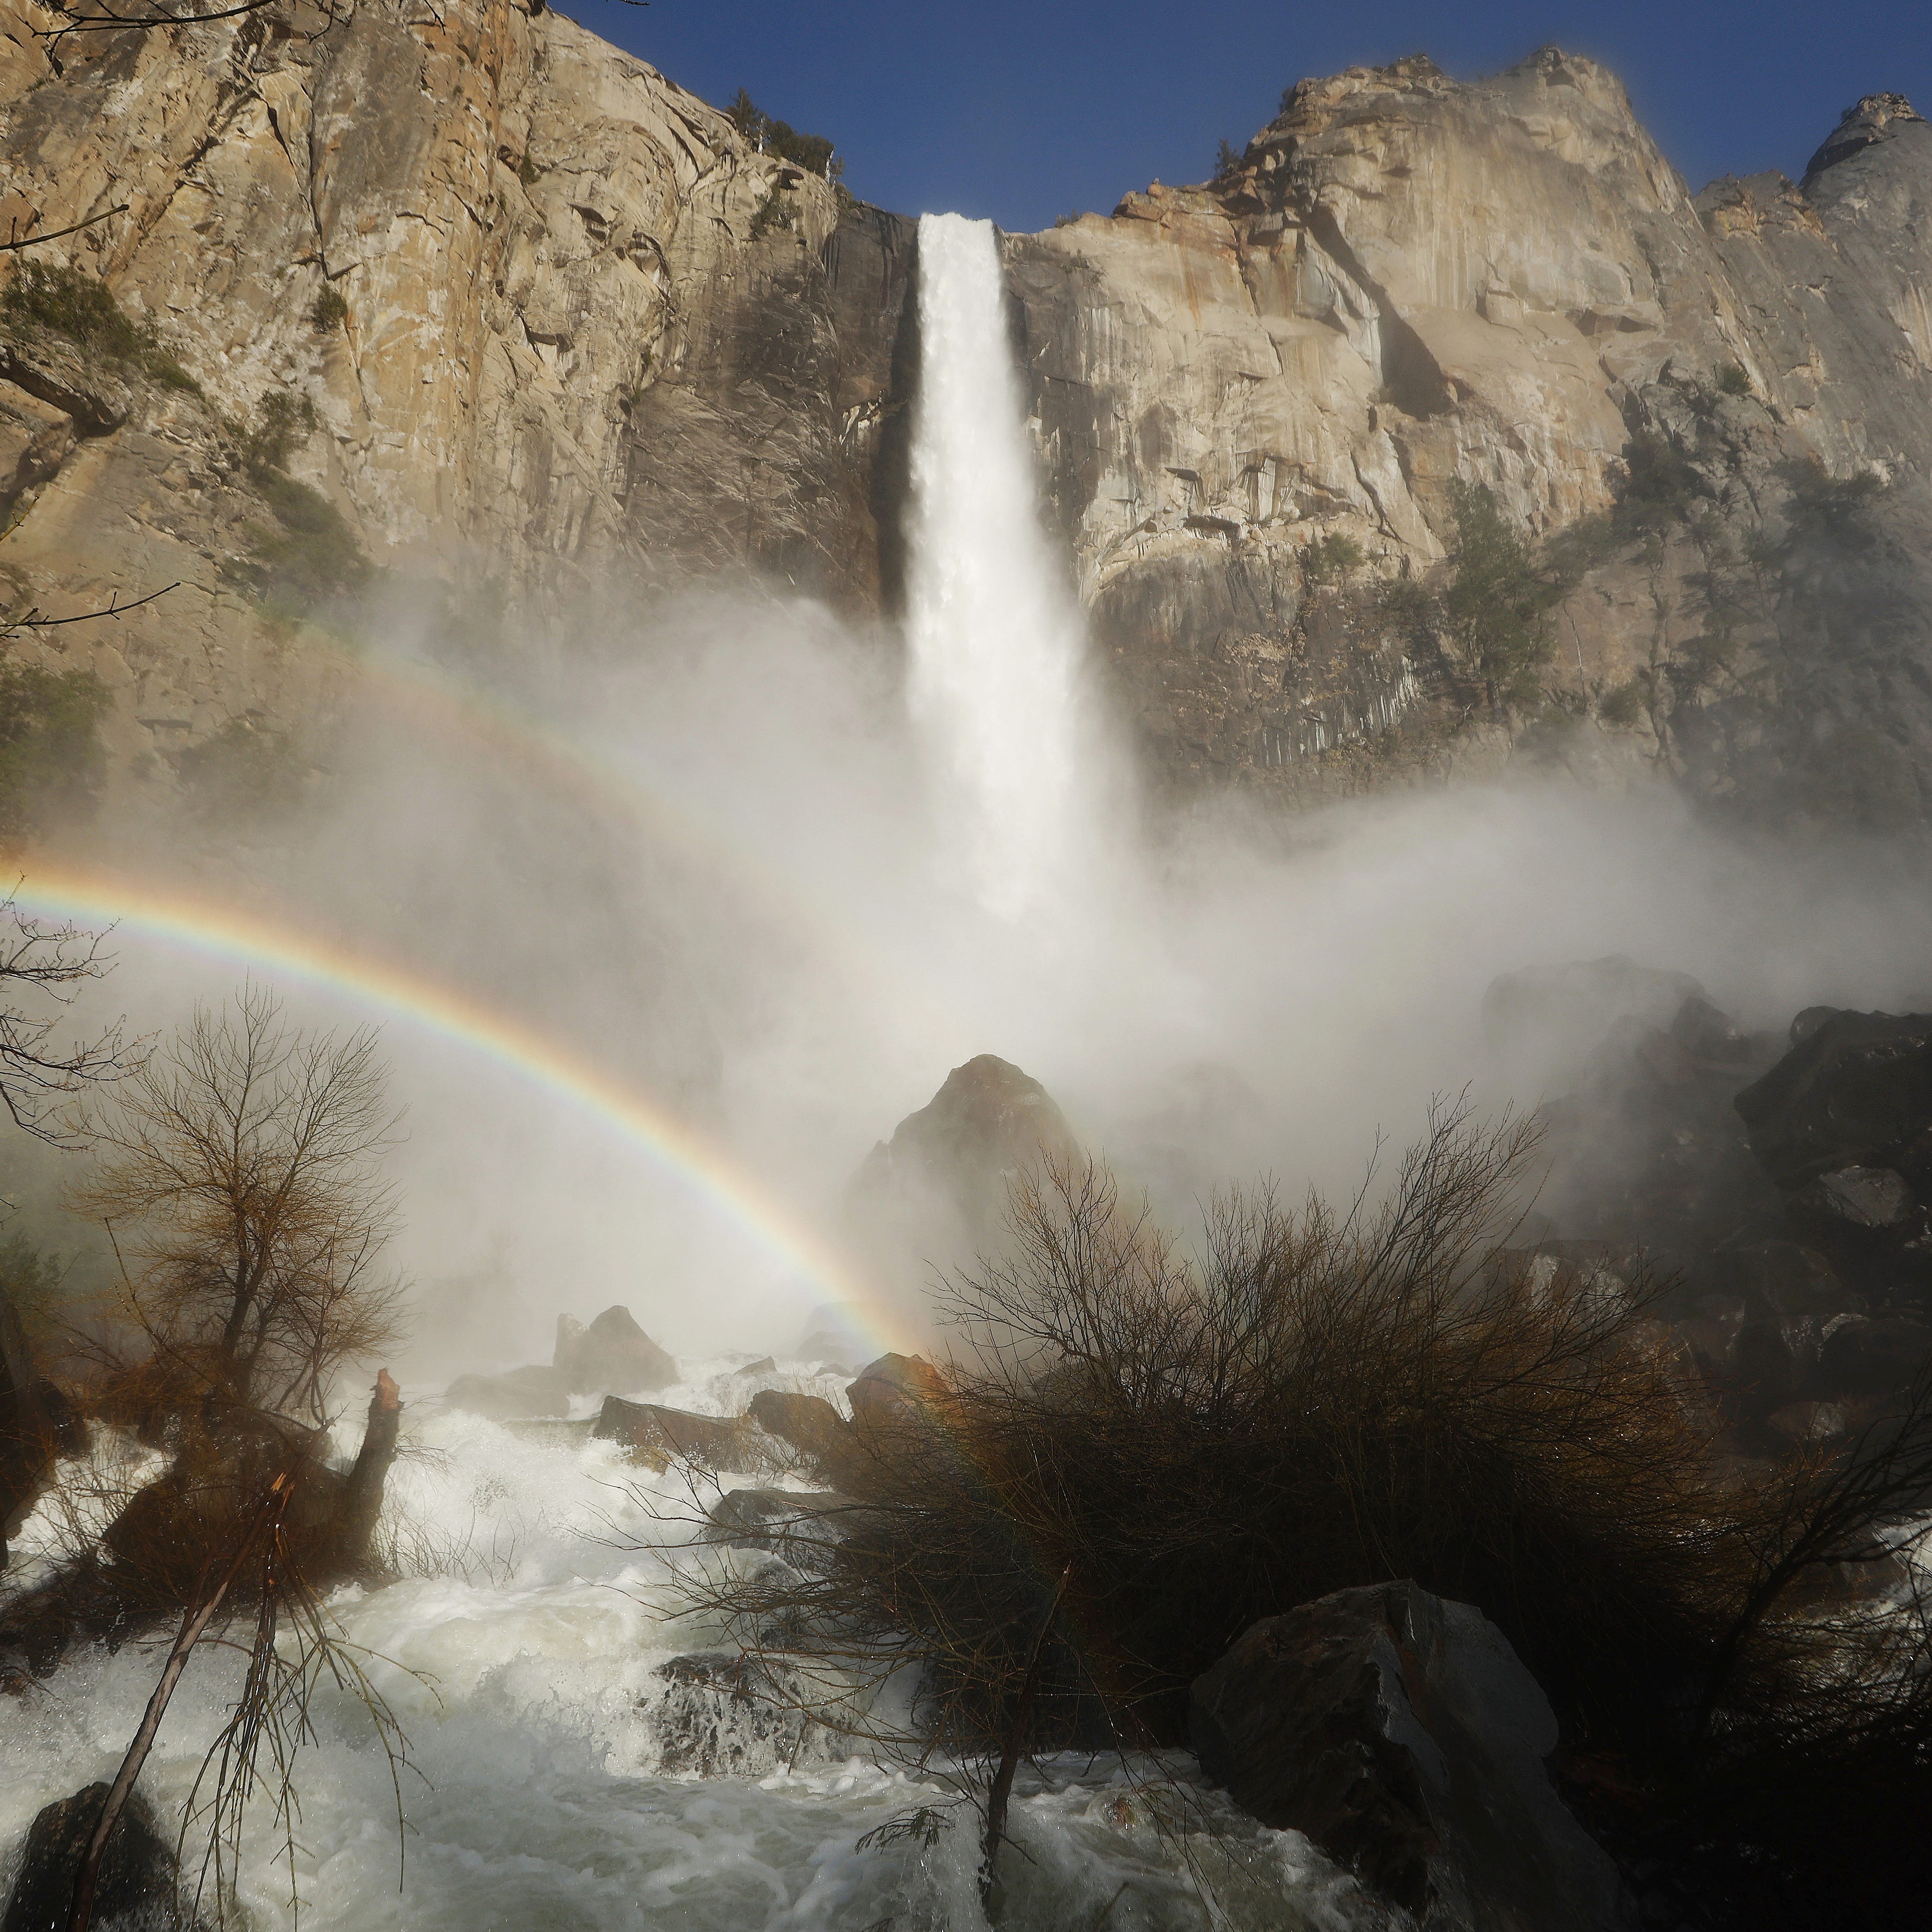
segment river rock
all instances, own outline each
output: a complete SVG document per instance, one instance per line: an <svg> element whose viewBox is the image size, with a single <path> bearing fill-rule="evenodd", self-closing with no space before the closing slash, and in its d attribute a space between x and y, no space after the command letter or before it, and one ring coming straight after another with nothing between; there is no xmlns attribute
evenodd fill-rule
<svg viewBox="0 0 1932 1932"><path fill-rule="evenodd" d="M131 1794L108 1838L95 1889L93 1924L104 1930L139 1928L141 1932L172 1932L188 1924L178 1897L176 1862L172 1834L164 1834L146 1798L137 1791ZM106 1784L98 1783L40 1810L28 1832L0 1932L68 1932L76 1875L109 1792Z"/></svg>
<svg viewBox="0 0 1932 1932"><path fill-rule="evenodd" d="M1853 1166L1819 1176L1798 1193L1796 1204L1806 1213L1859 1230L1888 1230L1902 1227L1913 1218L1915 1205L1912 1192L1900 1175L1889 1168Z"/></svg>
<svg viewBox="0 0 1932 1932"><path fill-rule="evenodd" d="M891 1352L868 1365L847 1390L855 1430L886 1430L927 1420L927 1400L942 1391L945 1384L936 1370L922 1358Z"/></svg>
<svg viewBox="0 0 1932 1932"><path fill-rule="evenodd" d="M614 1395L605 1398L592 1432L594 1439L616 1441L628 1447L634 1459L660 1469L678 1462L714 1469L777 1470L788 1460L784 1446L770 1438L749 1418L728 1418L703 1415L654 1405L634 1403Z"/></svg>
<svg viewBox="0 0 1932 1932"><path fill-rule="evenodd" d="M639 1702L650 1715L658 1750L658 1770L664 1775L760 1778L824 1756L834 1736L812 1716L813 1706L824 1701L825 1689L799 1667L783 1660L719 1650L676 1656L656 1669L660 1688Z"/></svg>
<svg viewBox="0 0 1932 1932"><path fill-rule="evenodd" d="M1932 1324L1909 1316L1845 1315L1827 1324L1818 1349L1817 1379L1820 1390L1830 1396L1897 1394L1908 1388L1932 1358Z"/></svg>
<svg viewBox="0 0 1932 1932"><path fill-rule="evenodd" d="M568 1414L572 1392L568 1376L559 1369L532 1365L492 1376L470 1374L457 1378L446 1392L445 1400L452 1407L495 1420L563 1417Z"/></svg>
<svg viewBox="0 0 1932 1932"><path fill-rule="evenodd" d="M776 1390L764 1390L754 1395L748 1406L748 1416L769 1435L789 1444L836 1483L856 1451L850 1426L830 1402L818 1396Z"/></svg>
<svg viewBox="0 0 1932 1932"><path fill-rule="evenodd" d="M567 1377L574 1394L627 1394L668 1387L677 1383L680 1375L675 1360L646 1335L626 1306L615 1304L597 1316L587 1328L568 1315L559 1316L553 1366Z"/></svg>
<svg viewBox="0 0 1932 1932"><path fill-rule="evenodd" d="M1630 1910L1614 1864L1565 1808L1544 1769L1558 1732L1546 1699L1499 1631L1478 1611L1402 1582L1341 1592L1254 1625L1192 1688L1190 1732L1204 1772L1266 1826L1300 1832L1429 1932L1588 1932L1630 1924Z"/></svg>
<svg viewBox="0 0 1932 1932"><path fill-rule="evenodd" d="M1076 1160L1079 1146L1058 1106L1038 1081L996 1055L982 1054L952 1070L930 1102L902 1120L888 1141L875 1144L848 1192L848 1210L859 1236L889 1275L908 1261L937 1264L968 1257L997 1240L1003 1228L1010 1185L1024 1172L1037 1172L1046 1161Z"/></svg>
<svg viewBox="0 0 1932 1932"><path fill-rule="evenodd" d="M1763 1077L1736 1095L1736 1104L1758 1157L1780 1186L1795 1190L1817 1177L1861 1167L1897 1167L1932 1126L1932 1016L1838 1011L1814 1025Z"/></svg>
<svg viewBox="0 0 1932 1932"><path fill-rule="evenodd" d="M778 1557L795 1568L808 1571L824 1570L830 1550L848 1533L853 1513L861 1506L853 1498L834 1492L804 1492L782 1490L741 1489L729 1491L709 1511L709 1520L720 1541L731 1547L754 1550Z"/></svg>

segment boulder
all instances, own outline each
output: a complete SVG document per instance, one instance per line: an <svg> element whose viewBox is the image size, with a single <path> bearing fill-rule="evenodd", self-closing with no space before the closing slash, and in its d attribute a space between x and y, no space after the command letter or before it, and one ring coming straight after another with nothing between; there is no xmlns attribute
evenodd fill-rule
<svg viewBox="0 0 1932 1932"><path fill-rule="evenodd" d="M656 1670L660 1688L638 1706L652 1714L661 1774L758 1778L791 1768L807 1755L823 1756L834 1736L810 1715L810 1707L825 1694L796 1666L777 1659L717 1650L674 1657Z"/></svg>
<svg viewBox="0 0 1932 1932"><path fill-rule="evenodd" d="M748 1418L728 1418L702 1415L655 1405L634 1403L616 1396L606 1396L592 1432L593 1438L622 1442L635 1459L660 1470L676 1462L736 1470L777 1469L787 1459L784 1449Z"/></svg>
<svg viewBox="0 0 1932 1932"><path fill-rule="evenodd" d="M1837 1012L1814 1023L1768 1073L1736 1096L1755 1153L1779 1186L1796 1190L1815 1178L1854 1168L1894 1166L1932 1124L1932 1016Z"/></svg>
<svg viewBox="0 0 1932 1932"><path fill-rule="evenodd" d="M982 1054L952 1070L931 1102L902 1120L889 1141L876 1144L850 1184L847 1204L855 1232L885 1277L907 1267L962 1262L1001 1238L1010 1183L1046 1158L1070 1161L1078 1157L1078 1144L1059 1108L1039 1082L995 1055Z"/></svg>
<svg viewBox="0 0 1932 1932"><path fill-rule="evenodd" d="M767 1434L787 1444L816 1466L830 1480L838 1481L856 1452L850 1426L829 1401L813 1395L767 1389L752 1396L747 1413Z"/></svg>
<svg viewBox="0 0 1932 1932"><path fill-rule="evenodd" d="M451 1406L495 1420L563 1417L568 1414L572 1393L568 1377L558 1369L529 1365L494 1376L468 1375L458 1378L446 1391L446 1400Z"/></svg>
<svg viewBox="0 0 1932 1932"><path fill-rule="evenodd" d="M848 1534L852 1512L861 1506L852 1498L832 1491L812 1492L741 1488L726 1493L710 1510L708 1520L718 1540L730 1547L750 1550L778 1557L795 1568L808 1571L824 1569L830 1551Z"/></svg>
<svg viewBox="0 0 1932 1932"><path fill-rule="evenodd" d="M1889 1168L1854 1166L1819 1176L1798 1193L1796 1204L1808 1214L1858 1229L1886 1230L1902 1227L1914 1218L1914 1197L1902 1177Z"/></svg>
<svg viewBox="0 0 1932 1932"><path fill-rule="evenodd" d="M806 1324L805 1332L793 1355L796 1360L840 1364L861 1362L867 1359L876 1342L871 1339L877 1325L857 1304L845 1303L823 1305L812 1311Z"/></svg>
<svg viewBox="0 0 1932 1932"><path fill-rule="evenodd" d="M680 1379L676 1360L650 1340L624 1306L614 1305L598 1315L586 1328L568 1315L559 1316L553 1366L567 1378L572 1394L626 1394L670 1387Z"/></svg>
<svg viewBox="0 0 1932 1932"><path fill-rule="evenodd" d="M1819 1348L1816 1379L1820 1390L1829 1396L1896 1394L1909 1387L1932 1355L1932 1325L1906 1316L1867 1316L1847 1313L1826 1324Z"/></svg>
<svg viewBox="0 0 1932 1932"><path fill-rule="evenodd" d="M0 1932L68 1932L76 1875L109 1792L106 1783L97 1783L41 1809L29 1828L3 1919L0 1918ZM98 1928L139 1926L142 1932L182 1928L186 1922L178 1896L176 1862L172 1835L163 1834L148 1803L138 1791L131 1795L110 1834L97 1880L92 1922Z"/></svg>
<svg viewBox="0 0 1932 1932"><path fill-rule="evenodd" d="M942 1390L944 1384L937 1371L921 1358L892 1353L880 1358L864 1368L848 1390L854 1426L860 1430L892 1427L926 1420L928 1399Z"/></svg>
<svg viewBox="0 0 1932 1932"><path fill-rule="evenodd" d="M1630 1924L1630 1911L1614 1864L1567 1810L1544 1769L1558 1732L1546 1699L1500 1632L1472 1606L1442 1600L1407 1582L1341 1592L1252 1626L1192 1688L1190 1730L1203 1772L1265 1826L1300 1832L1429 1932L1584 1932Z"/></svg>
<svg viewBox="0 0 1932 1932"><path fill-rule="evenodd" d="M1538 1085L1565 1084L1580 1075L1588 1054L1621 1020L1636 1022L1640 1029L1665 1028L1693 1001L1707 1006L1702 983L1688 974L1644 966L1620 954L1590 961L1532 968L1495 978L1484 994L1480 1014L1486 1042L1511 1072Z"/></svg>
<svg viewBox="0 0 1932 1932"><path fill-rule="evenodd" d="M1809 1316L1822 1318L1861 1306L1861 1298L1843 1285L1828 1261L1815 1249L1790 1240L1769 1240L1746 1244L1722 1252L1717 1259L1730 1292L1742 1299L1744 1314L1754 1318L1790 1318Z"/></svg>

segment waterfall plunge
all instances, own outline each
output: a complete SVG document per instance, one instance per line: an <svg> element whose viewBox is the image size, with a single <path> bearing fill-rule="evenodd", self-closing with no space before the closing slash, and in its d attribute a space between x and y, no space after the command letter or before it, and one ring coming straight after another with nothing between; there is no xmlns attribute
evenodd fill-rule
<svg viewBox="0 0 1932 1932"><path fill-rule="evenodd" d="M1034 466L1020 383L1010 353L1000 257L992 224L949 214L922 217L919 233L921 384L913 437L908 602L910 708L937 776L946 845L980 902L997 916L1011 920L1064 902L1078 884L1082 817L1094 764L1080 689L1084 623L1038 519Z"/></svg>

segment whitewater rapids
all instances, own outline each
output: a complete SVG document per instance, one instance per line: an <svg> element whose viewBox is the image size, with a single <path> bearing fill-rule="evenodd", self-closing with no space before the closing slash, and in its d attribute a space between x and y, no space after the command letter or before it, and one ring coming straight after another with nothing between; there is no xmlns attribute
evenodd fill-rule
<svg viewBox="0 0 1932 1932"><path fill-rule="evenodd" d="M444 1408L433 1398L411 1400L386 1520L421 1573L376 1589L340 1592L331 1608L406 1728L412 1766L402 1783L407 1833L399 1843L388 1765L358 1704L332 1693L317 1708L318 1742L298 1759L297 1850L292 1876L266 1802L253 1816L238 1900L254 1932L970 1932L988 1924L977 1898L974 1820L962 1813L931 1846L908 1841L859 1850L866 1834L946 1791L834 1743L808 1744L786 1763L753 1731L740 1776L665 1774L663 1663L720 1643L720 1632L689 1614L676 1584L697 1514L716 1496L632 1466L615 1444L542 1438ZM1000 1925L1061 1932L1204 1926L1345 1928L1382 1924L1354 1886L1295 1834L1263 1832L1208 1798L1221 1832L1195 1832L1182 1852L1157 1833L1117 1762L1051 1760L1020 1780ZM11 1860L38 1808L113 1772L154 1684L163 1644L84 1653L5 1705L0 1756L0 1840ZM164 1822L173 1822L238 1680L236 1658L203 1648L182 1682L140 1785ZM842 1400L843 1381L795 1363L748 1377L742 1356L687 1366L688 1381L656 1399L702 1413L736 1413L759 1387L795 1388ZM51 1526L37 1514L17 1546L28 1564ZM1226 1916L1208 1917L1199 1880L1220 1894ZM745 1475L722 1486L770 1485L770 1476Z"/></svg>

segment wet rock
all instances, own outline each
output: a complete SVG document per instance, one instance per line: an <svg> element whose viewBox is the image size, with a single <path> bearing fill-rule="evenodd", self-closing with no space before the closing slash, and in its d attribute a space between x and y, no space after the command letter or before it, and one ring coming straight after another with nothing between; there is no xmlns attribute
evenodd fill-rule
<svg viewBox="0 0 1932 1932"><path fill-rule="evenodd" d="M468 1375L458 1378L446 1391L446 1400L451 1406L495 1420L566 1416L572 1394L568 1376L558 1369L529 1365L494 1376Z"/></svg>
<svg viewBox="0 0 1932 1932"><path fill-rule="evenodd" d="M568 1314L559 1318L553 1366L567 1377L573 1394L626 1394L670 1387L680 1379L676 1360L646 1335L626 1306L616 1304L597 1316L586 1328Z"/></svg>
<svg viewBox="0 0 1932 1932"><path fill-rule="evenodd" d="M829 1401L810 1394L766 1389L752 1396L747 1413L767 1434L788 1444L836 1481L857 1452L850 1426Z"/></svg>
<svg viewBox="0 0 1932 1932"><path fill-rule="evenodd" d="M1915 1205L1912 1192L1900 1175L1888 1168L1854 1166L1820 1176L1798 1193L1796 1204L1806 1213L1859 1228L1880 1230L1900 1227L1912 1219Z"/></svg>
<svg viewBox="0 0 1932 1932"><path fill-rule="evenodd" d="M1847 1314L1826 1325L1818 1352L1817 1382L1821 1392L1832 1395L1888 1394L1906 1389L1932 1355L1932 1324L1904 1315L1868 1316Z"/></svg>
<svg viewBox="0 0 1932 1932"><path fill-rule="evenodd" d="M902 1120L889 1141L876 1144L848 1190L848 1210L856 1232L888 1276L909 1262L943 1264L997 1243L1003 1231L1009 1186L1019 1174L1048 1159L1071 1160L1078 1156L1078 1144L1060 1109L1039 1082L997 1056L983 1054L951 1070L931 1102Z"/></svg>
<svg viewBox="0 0 1932 1932"><path fill-rule="evenodd" d="M710 1510L708 1520L726 1546L754 1550L776 1557L799 1570L814 1570L824 1569L831 1551L849 1532L852 1513L861 1506L851 1497L832 1491L811 1492L740 1488L728 1492Z"/></svg>
<svg viewBox="0 0 1932 1932"><path fill-rule="evenodd" d="M1842 1404L1806 1401L1790 1404L1773 1412L1767 1419L1767 1426L1775 1433L1798 1444L1822 1444L1838 1441L1848 1432L1847 1412Z"/></svg>
<svg viewBox="0 0 1932 1932"><path fill-rule="evenodd" d="M172 1839L163 1833L147 1801L136 1791L129 1798L109 1837L97 1881L92 1923L103 1932L138 1928L140 1932L172 1932L190 1923L181 1910ZM77 1870L109 1792L106 1784L98 1783L40 1810L28 1830L0 1932L68 1932Z"/></svg>
<svg viewBox="0 0 1932 1932"><path fill-rule="evenodd" d="M677 1462L706 1468L741 1470L778 1469L788 1459L786 1450L748 1418L727 1418L702 1415L655 1405L633 1403L615 1395L606 1397L592 1433L595 1439L616 1441L628 1448L634 1459L661 1469Z"/></svg>
<svg viewBox="0 0 1932 1932"><path fill-rule="evenodd" d="M1738 1094L1735 1103L1756 1155L1780 1186L1796 1190L1815 1178L1853 1168L1895 1166L1894 1156L1909 1148L1932 1124L1932 1016L1838 1011L1816 1024L1764 1076Z"/></svg>
<svg viewBox="0 0 1932 1932"><path fill-rule="evenodd" d="M1192 1688L1190 1732L1204 1771L1264 1825L1300 1831L1430 1932L1574 1932L1628 1925L1629 1911L1614 1864L1566 1810L1544 1767L1558 1738L1548 1701L1499 1631L1476 1610L1403 1582L1342 1592L1253 1625Z"/></svg>
<svg viewBox="0 0 1932 1932"><path fill-rule="evenodd" d="M662 1774L675 1776L762 1778L826 1754L836 1738L811 1714L824 1692L804 1671L782 1660L718 1650L674 1657L656 1671L662 1688L639 1702L652 1716Z"/></svg>
<svg viewBox="0 0 1932 1932"><path fill-rule="evenodd" d="M928 1399L943 1390L944 1384L937 1371L921 1358L892 1353L880 1358L863 1369L847 1390L855 1427L862 1430L895 1427L926 1420Z"/></svg>
<svg viewBox="0 0 1932 1932"><path fill-rule="evenodd" d="M1814 1248L1789 1240L1770 1240L1745 1244L1717 1256L1718 1267L1731 1290L1742 1299L1744 1312L1754 1318L1791 1318L1808 1315L1822 1318L1861 1306L1859 1298L1844 1285L1826 1258Z"/></svg>
<svg viewBox="0 0 1932 1932"><path fill-rule="evenodd" d="M1736 1392L1748 1408L1761 1415L1803 1394L1810 1385L1820 1358L1820 1324L1814 1317L1746 1318L1738 1327L1731 1346L1730 1360Z"/></svg>

